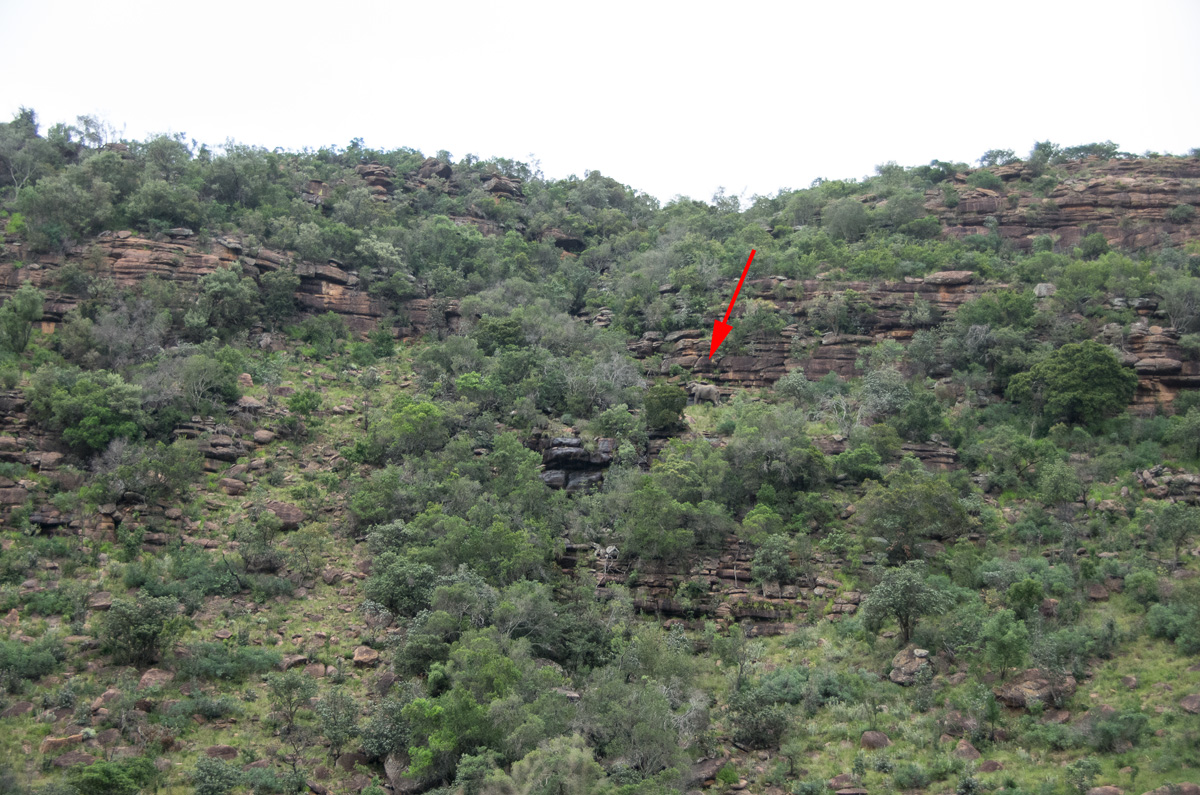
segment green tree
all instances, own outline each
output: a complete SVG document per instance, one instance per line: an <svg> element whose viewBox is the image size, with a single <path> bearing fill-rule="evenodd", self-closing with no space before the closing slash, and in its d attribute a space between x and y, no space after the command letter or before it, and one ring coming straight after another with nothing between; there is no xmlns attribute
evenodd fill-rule
<svg viewBox="0 0 1200 795"><path fill-rule="evenodd" d="M796 573L791 561L789 539L783 535L772 535L765 540L756 553L751 568L752 575L760 584L765 595L765 589L768 582L779 584L789 584L794 581Z"/></svg>
<svg viewBox="0 0 1200 795"><path fill-rule="evenodd" d="M927 581L925 565L920 561L912 561L902 566L887 570L879 582L870 592L862 604L862 614L869 625L879 627L886 618L894 617L900 628L902 645L908 643L921 616L943 614L951 605L951 599L946 593Z"/></svg>
<svg viewBox="0 0 1200 795"><path fill-rule="evenodd" d="M682 423L682 415L687 402L687 394L682 388L665 384L661 384L648 389L645 400L645 409L646 425L650 430L663 431L676 430Z"/></svg>
<svg viewBox="0 0 1200 795"><path fill-rule="evenodd" d="M0 307L0 349L16 354L21 354L27 347L31 334L33 322L41 320L43 316L44 294L30 282L24 282Z"/></svg>
<svg viewBox="0 0 1200 795"><path fill-rule="evenodd" d="M1009 669L1021 666L1029 649L1029 634L1025 623L1017 619L1013 610L1002 609L993 615L984 625L982 637L987 658L992 667L999 670L1001 682L1005 680Z"/></svg>
<svg viewBox="0 0 1200 795"><path fill-rule="evenodd" d="M86 372L73 367L58 367L47 363L33 373L28 394L32 411L37 420L50 429L61 432L64 440L85 452L94 452L104 449L113 438L137 436L144 418L141 387L126 383L120 375L102 370Z"/></svg>
<svg viewBox="0 0 1200 795"><path fill-rule="evenodd" d="M335 688L318 701L315 708L321 733L329 743L332 758L338 758L346 744L358 736L359 732L358 718L359 706L356 700L350 694L339 688Z"/></svg>
<svg viewBox="0 0 1200 795"><path fill-rule="evenodd" d="M267 695L273 711L277 714L283 726L284 733L290 731L295 724L298 712L302 709L309 709L311 700L317 695L318 689L317 683L312 678L300 671L294 669L280 673L267 674Z"/></svg>
<svg viewBox="0 0 1200 795"><path fill-rule="evenodd" d="M974 527L977 521L967 511L956 492L945 478L925 471L919 464L897 467L883 482L871 482L858 508L867 535L887 538L889 559L896 561L907 560L920 556L919 543L930 538L942 541L958 538Z"/></svg>
<svg viewBox="0 0 1200 795"><path fill-rule="evenodd" d="M553 738L514 763L510 773L497 770L488 775L479 791L481 795L599 795L606 790L603 768L595 761L593 753L582 736L572 735Z"/></svg>
<svg viewBox="0 0 1200 795"><path fill-rule="evenodd" d="M1025 372L1015 375L1009 383L1008 395L1011 399L1029 404L1042 415L1044 421L1091 425L1122 410L1133 397L1138 381L1136 373L1123 366L1111 349L1097 342L1089 340L1079 343L1068 343Z"/></svg>
<svg viewBox="0 0 1200 795"><path fill-rule="evenodd" d="M193 307L186 312L184 319L185 326L193 337L200 339L208 338L214 331L218 337L226 338L249 327L257 320L260 304L258 287L253 279L243 276L240 264L230 268L220 268L201 278L198 284L200 293Z"/></svg>
<svg viewBox="0 0 1200 795"><path fill-rule="evenodd" d="M1200 535L1200 508L1183 502L1174 502L1161 509L1155 517L1153 524L1155 538L1170 545L1172 549L1175 566L1179 566L1180 550L1190 537Z"/></svg>

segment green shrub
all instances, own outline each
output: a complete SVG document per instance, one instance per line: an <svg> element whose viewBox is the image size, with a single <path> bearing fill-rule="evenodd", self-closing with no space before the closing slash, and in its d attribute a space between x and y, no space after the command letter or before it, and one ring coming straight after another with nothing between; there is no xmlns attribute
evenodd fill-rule
<svg viewBox="0 0 1200 795"><path fill-rule="evenodd" d="M919 763L907 762L897 766L892 775L896 789L904 790L923 789L927 788L931 782L929 775Z"/></svg>
<svg viewBox="0 0 1200 795"><path fill-rule="evenodd" d="M967 183L973 187L995 191L1002 189L1003 185L1003 180L991 171L985 170L980 170L971 174L967 179Z"/></svg>
<svg viewBox="0 0 1200 795"><path fill-rule="evenodd" d="M1175 224L1185 224L1189 223L1195 218L1196 212L1195 207L1189 204L1179 204L1168 211L1167 216L1168 221Z"/></svg>
<svg viewBox="0 0 1200 795"><path fill-rule="evenodd" d="M0 640L0 691L16 692L27 682L36 680L54 671L66 655L61 643L54 637L44 637L32 643L27 644L12 640Z"/></svg>
<svg viewBox="0 0 1200 795"><path fill-rule="evenodd" d="M102 619L100 631L101 641L117 662L140 665L153 663L180 631L179 601L172 597L158 597L140 596L135 600L125 599L115 600Z"/></svg>
<svg viewBox="0 0 1200 795"><path fill-rule="evenodd" d="M239 681L271 671L279 664L281 657L280 652L254 647L238 647L222 643L204 642L191 645L178 666L178 674L185 678L199 678L211 680Z"/></svg>

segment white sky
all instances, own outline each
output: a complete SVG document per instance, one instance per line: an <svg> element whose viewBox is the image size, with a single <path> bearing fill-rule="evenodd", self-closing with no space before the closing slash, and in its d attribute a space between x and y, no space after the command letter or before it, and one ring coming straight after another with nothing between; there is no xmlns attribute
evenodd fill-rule
<svg viewBox="0 0 1200 795"><path fill-rule="evenodd" d="M1027 152L1036 139L1068 145L1111 139L1127 150L1183 153L1200 145L1200 0L987 2L654 2L378 2L170 2L0 0L7 77L0 84L0 112L7 120L21 105L36 109L44 129L82 114L98 115L132 138L173 131L215 146L227 140L292 149L346 144L358 136L371 148L409 148L539 161L548 178L596 170L666 201L678 194L708 200L719 186L746 197L808 186L814 178L862 177L890 159L908 166L939 160L973 161L991 147Z"/></svg>

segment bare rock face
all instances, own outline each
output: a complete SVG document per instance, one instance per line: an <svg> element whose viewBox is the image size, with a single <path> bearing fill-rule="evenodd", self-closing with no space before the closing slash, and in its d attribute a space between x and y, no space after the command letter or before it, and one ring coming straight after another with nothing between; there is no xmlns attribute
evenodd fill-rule
<svg viewBox="0 0 1200 795"><path fill-rule="evenodd" d="M915 683L917 674L921 668L929 664L927 650L908 647L897 653L892 661L892 669L888 676L891 681L902 686L911 686Z"/></svg>
<svg viewBox="0 0 1200 795"><path fill-rule="evenodd" d="M1038 669L1028 669L994 690L996 698L1010 708L1027 708L1034 703L1057 704L1075 692L1076 680L1070 676L1054 679Z"/></svg>

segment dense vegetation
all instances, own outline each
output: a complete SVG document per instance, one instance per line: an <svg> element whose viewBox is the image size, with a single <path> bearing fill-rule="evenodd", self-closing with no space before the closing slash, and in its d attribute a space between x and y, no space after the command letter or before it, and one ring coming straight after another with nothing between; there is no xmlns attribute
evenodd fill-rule
<svg viewBox="0 0 1200 795"><path fill-rule="evenodd" d="M1200 357L1200 251L1194 244L1123 253L1096 233L1067 248L1047 235L1023 254L996 230L955 241L927 205L933 191L951 208L960 172L973 189L1049 194L1067 162L1126 156L1110 143L985 153L979 164L881 165L869 180L828 180L766 198L656 201L598 173L552 181L523 163L438 154L435 163L413 150L268 151L231 143L215 151L179 136L117 142L92 118L40 132L32 111L0 128L0 176L8 262L17 276L0 311L0 381L27 405L28 429L67 454L56 476L5 458L0 478L39 497L10 507L0 550L0 609L11 616L0 644L0 704L33 706L2 719L0 792L302 792L306 787L391 786L465 793L669 793L691 788L694 762L717 758L716 787L751 779L753 791L820 793L833 777L877 791L1084 793L1096 782L1147 788L1197 778L1200 719L1179 700L1200 688L1200 592L1195 577L1200 508L1185 476L1147 498L1148 471L1194 474L1200 464L1200 393L1182 392L1167 411L1128 413L1138 379L1119 354L1147 296L1187 357ZM883 282L961 269L994 286L950 315L919 299L905 312L908 338L859 340L858 377L808 379L802 369L715 406L687 405L686 370L628 350L644 334L710 327L752 248L751 278ZM191 280L148 277L121 289L106 270L97 234L128 229L160 241L183 226L197 248L236 238L246 260ZM751 355L799 321L797 339L871 332L874 308L863 293L846 288L788 313L776 300L748 299L723 352ZM334 261L392 313L367 334L352 333L343 316L300 311L298 264ZM578 437L588 454L612 440L601 485L567 492L544 483L532 438ZM223 435L269 428L276 438L215 470L186 425L206 416ZM103 759L58 770L53 750L23 759L44 737L80 734L73 750L112 729ZM1049 683L1022 709L997 696L1029 667ZM944 471L921 464L911 444L947 443L963 466ZM716 559L750 579L726 593L702 573ZM415 297L431 307L422 335L397 341ZM388 166L404 186L373 191L356 166ZM890 673L913 648L927 650L903 688ZM247 263L264 251L292 251L283 267L263 272ZM50 334L38 331L52 300L72 306ZM775 611L770 632L730 608ZM679 620L652 616L665 583ZM37 517L48 506L78 523L50 527ZM119 514L108 538L81 530ZM1018 161L1029 167L1015 183L995 172ZM1191 204L1179 204L1170 221L1189 224ZM891 744L865 745L864 732L884 732ZM305 516L288 526L280 500ZM152 665L172 677L137 681Z"/></svg>

